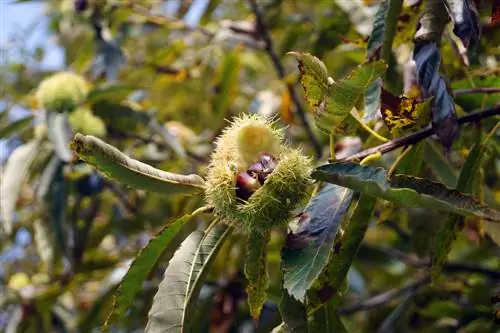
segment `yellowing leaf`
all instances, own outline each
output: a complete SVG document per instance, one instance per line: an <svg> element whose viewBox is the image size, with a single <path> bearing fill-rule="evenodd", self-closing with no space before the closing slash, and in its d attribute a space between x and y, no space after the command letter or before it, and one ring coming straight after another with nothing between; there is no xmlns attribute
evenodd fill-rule
<svg viewBox="0 0 500 333"><path fill-rule="evenodd" d="M402 131L410 129L428 123L429 119L429 100L418 102L417 100L401 96L396 96L382 88L381 99L381 111L383 120L393 135L395 136L399 135Z"/></svg>

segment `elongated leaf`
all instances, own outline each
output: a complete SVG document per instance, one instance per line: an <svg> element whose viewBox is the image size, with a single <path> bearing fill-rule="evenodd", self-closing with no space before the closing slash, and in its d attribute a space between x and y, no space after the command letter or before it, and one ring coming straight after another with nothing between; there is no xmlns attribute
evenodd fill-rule
<svg viewBox="0 0 500 333"><path fill-rule="evenodd" d="M69 147L71 140L72 133L67 114L65 113L59 113L47 111L47 115L47 119L46 119L49 138L52 142L57 155L62 161L67 162L71 161L73 157L73 153Z"/></svg>
<svg viewBox="0 0 500 333"><path fill-rule="evenodd" d="M241 51L239 47L237 47L226 56L219 69L220 72L216 84L217 90L213 106L214 117L220 118L224 118L238 87L238 79L240 67L240 63Z"/></svg>
<svg viewBox="0 0 500 333"><path fill-rule="evenodd" d="M326 184L323 188L310 202L298 218L299 227L297 231L288 235L285 246L282 252L282 268L284 272L284 288L296 299L303 302L307 291L322 271L328 260L340 224L351 202L353 192L346 188L330 184Z"/></svg>
<svg viewBox="0 0 500 333"><path fill-rule="evenodd" d="M225 225L216 225L207 235L202 231L195 231L185 239L181 246L174 255L165 272L164 277L154 298L145 332L151 333L162 332L187 332L192 314L197 297L205 275L210 264L216 255L226 237L230 234L231 228Z"/></svg>
<svg viewBox="0 0 500 333"><path fill-rule="evenodd" d="M382 61L378 61L361 65L352 71L348 76L337 82L329 78L326 72L326 68L320 60L313 56L307 53L293 52L289 54L296 56L299 64L300 77L308 102L315 112L315 118L317 126L322 130L327 133L334 131L339 132L346 132L346 127L350 125L349 121L351 111L365 94L365 92L372 83L385 72L387 65Z"/></svg>
<svg viewBox="0 0 500 333"><path fill-rule="evenodd" d="M323 287L323 290L328 289L330 295L334 295L342 286L367 230L377 199L361 193L356 200L347 220L343 224L344 232L338 235L335 241L334 250L325 275L327 276L328 285ZM328 300L329 297L323 297L323 302Z"/></svg>
<svg viewBox="0 0 500 333"><path fill-rule="evenodd" d="M0 139L7 138L13 134L22 132L30 126L32 125L33 120L34 116L27 116L29 117L25 117L13 122L2 128L0 128Z"/></svg>
<svg viewBox="0 0 500 333"><path fill-rule="evenodd" d="M469 47L470 44L475 45L479 42L480 28L480 22L478 13L473 2L468 0L445 0L451 13L454 25L454 32L462 41L465 47Z"/></svg>
<svg viewBox="0 0 500 333"><path fill-rule="evenodd" d="M453 241L456 239L458 233L463 226L464 220L463 216L458 216L450 213L441 228L436 234L434 250L432 252L431 261L432 265L431 268L432 276L435 277L441 270L451 249ZM480 172L486 150L486 144L490 137L496 132L497 126L493 130L482 143L476 144L472 147L459 175L456 185L457 190L463 191L467 193L472 193L473 185L473 181L478 181L477 177Z"/></svg>
<svg viewBox="0 0 500 333"><path fill-rule="evenodd" d="M448 92L447 86L445 80L439 75L439 70L441 58L438 46L445 26L449 18L446 8L442 0L427 0L424 13L421 18L419 28L415 35L415 48L413 56L416 63L417 75L417 81L424 98L428 98L433 97L432 106L432 124L434 131L439 138L442 144L446 149L450 149L452 144L458 133L458 126L456 113L453 98Z"/></svg>
<svg viewBox="0 0 500 333"><path fill-rule="evenodd" d="M159 260L175 239L180 230L192 219L192 215L185 215L161 230L158 234L154 236L144 248L140 250L118 288L115 297L112 311L108 317L103 328L106 331L108 327L123 316L134 300L135 297L140 290L143 282L148 276L152 270L157 264Z"/></svg>
<svg viewBox="0 0 500 333"><path fill-rule="evenodd" d="M165 194L182 194L197 193L202 191L204 182L200 176L194 174L188 175L182 175L166 172L152 167L152 166L130 158L121 152L116 148L92 136L84 136L80 134L76 134L72 143L71 147L80 158L98 169L111 178L135 188L148 190L158 192Z"/></svg>
<svg viewBox="0 0 500 333"><path fill-rule="evenodd" d="M119 84L115 84L111 85L98 87L90 91L87 96L87 102L94 103L105 100L106 101L111 101L120 102L126 99L128 95L130 95L135 89L130 86Z"/></svg>
<svg viewBox="0 0 500 333"><path fill-rule="evenodd" d="M1 175L0 184L0 211L4 230L7 234L11 234L16 204L19 197L22 185L29 168L35 157L40 142L37 139L16 148L11 154Z"/></svg>
<svg viewBox="0 0 500 333"><path fill-rule="evenodd" d="M342 322L337 312L337 306L338 302L337 297L327 302L323 307L313 313L310 320L309 324L309 328L311 332L337 333L346 333L347 331Z"/></svg>
<svg viewBox="0 0 500 333"><path fill-rule="evenodd" d="M39 256L43 264L43 270L51 275L54 264L55 254L55 242L53 238L49 224L45 219L39 219L34 222L33 226L34 232L34 239L36 244L36 248Z"/></svg>
<svg viewBox="0 0 500 333"><path fill-rule="evenodd" d="M248 295L248 303L251 316L256 320L259 316L264 303L267 297L267 290L269 283L269 279L267 265L267 248L270 237L270 231L267 231L263 234L256 231L251 231L249 234L247 246L247 256L245 266L245 275L248 281L247 291Z"/></svg>
<svg viewBox="0 0 500 333"><path fill-rule="evenodd" d="M41 203L49 191L52 181L57 170L62 162L57 155L54 154L51 158L47 164L38 181L36 192L36 197Z"/></svg>
<svg viewBox="0 0 500 333"><path fill-rule="evenodd" d="M297 333L305 333L309 332L307 316L307 311L304 304L296 300L296 299L289 295L287 291L283 289L282 292L282 296L279 305L279 309L283 320L283 324L276 328L276 332Z"/></svg>
<svg viewBox="0 0 500 333"><path fill-rule="evenodd" d="M458 173L453 167L443 154L443 149L438 149L440 148L438 144L429 140L424 142L426 148L424 154L425 162L439 180L449 187L455 186L458 177Z"/></svg>
<svg viewBox="0 0 500 333"><path fill-rule="evenodd" d="M466 216L475 216L494 221L500 221L500 212L483 205L468 195L457 190L448 188L443 184L415 177L404 175L396 175L389 179L385 170L371 166L364 166L353 163L334 163L321 166L315 169L312 174L313 178L347 187L360 192L410 207L422 207L444 211Z"/></svg>

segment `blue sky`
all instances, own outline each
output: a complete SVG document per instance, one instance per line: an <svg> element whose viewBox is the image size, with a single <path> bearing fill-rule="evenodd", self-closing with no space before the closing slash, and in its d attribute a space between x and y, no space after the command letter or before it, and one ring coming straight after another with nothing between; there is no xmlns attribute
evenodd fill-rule
<svg viewBox="0 0 500 333"><path fill-rule="evenodd" d="M45 6L42 1L38 1L25 3L16 3L12 0L0 0L0 42L3 48L8 47L9 39L22 31L27 29L31 24L37 24L35 32L27 42L27 44L31 49L41 45L45 50L45 56L42 63L43 69L56 69L61 67L63 63L63 57L62 53L58 48L54 41L47 37L47 20L44 14Z"/></svg>

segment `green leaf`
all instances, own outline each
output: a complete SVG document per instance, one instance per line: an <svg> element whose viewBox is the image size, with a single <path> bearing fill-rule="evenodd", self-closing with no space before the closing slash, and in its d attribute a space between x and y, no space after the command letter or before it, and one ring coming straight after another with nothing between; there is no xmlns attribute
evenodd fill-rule
<svg viewBox="0 0 500 333"><path fill-rule="evenodd" d="M315 169L312 174L313 178L353 189L362 193L410 207L420 207L434 209L466 216L474 216L494 221L500 221L500 212L483 205L468 195L457 190L448 188L443 184L420 178L404 175L396 175L389 179L385 170L371 166L364 166L353 163L334 163L321 166Z"/></svg>
<svg viewBox="0 0 500 333"><path fill-rule="evenodd" d="M7 138L13 134L17 133L21 133L25 130L32 125L33 120L34 116L27 116L11 123L6 126L2 128L0 128L0 139L2 139Z"/></svg>
<svg viewBox="0 0 500 333"><path fill-rule="evenodd" d="M247 249L247 256L245 266L245 275L248 281L247 291L248 295L248 303L251 315L255 320L259 317L263 305L267 298L267 290L269 283L269 279L267 267L267 248L270 237L270 231L267 231L263 234L256 231L250 231L248 238Z"/></svg>
<svg viewBox="0 0 500 333"><path fill-rule="evenodd" d="M455 102L467 111L471 111L476 109L492 107L500 102L500 93L493 94L479 93L475 93L473 94L457 94L455 98ZM452 82L451 86L454 90L476 88L491 88L500 87L500 76L496 75L484 77L474 77L471 79L466 79Z"/></svg>
<svg viewBox="0 0 500 333"><path fill-rule="evenodd" d="M315 115L318 127L328 133L332 131L342 131L342 124L349 116L351 111L363 96L372 83L385 73L387 66L383 61L377 61L357 66L348 76L337 82L335 82L330 86L328 96L324 110L318 110Z"/></svg>
<svg viewBox="0 0 500 333"><path fill-rule="evenodd" d="M173 257L164 273L164 277L153 300L152 306L148 316L148 322L145 331L149 333L164 332L187 332L197 299L204 278L212 261L226 238L231 233L231 228L225 225L216 225L207 233L200 230L192 233L185 239Z"/></svg>
<svg viewBox="0 0 500 333"><path fill-rule="evenodd" d="M219 69L219 74L216 82L217 92L213 104L213 115L217 120L225 117L230 106L235 93L238 87L238 78L240 70L241 47L235 47L224 59Z"/></svg>
<svg viewBox="0 0 500 333"><path fill-rule="evenodd" d="M424 154L424 160L427 165L438 179L446 185L446 186L451 187L455 186L458 176L458 172L453 167L450 163L448 159L443 155L443 149L438 149L440 148L438 144L430 140L426 140L424 143L426 147Z"/></svg>
<svg viewBox="0 0 500 333"><path fill-rule="evenodd" d="M309 323L309 328L310 332L339 333L346 333L347 331L342 322L337 312L337 304L338 302L337 297L327 302L324 306L323 306L312 314Z"/></svg>
<svg viewBox="0 0 500 333"><path fill-rule="evenodd" d="M441 270L443 265L446 261L448 255L452 247L453 241L457 238L457 234L463 226L464 220L463 216L458 216L454 214L449 214L443 225L437 232L435 240L435 246L432 252L431 259L432 266L431 267L432 276L436 277ZM497 125L482 143L476 144L472 147L459 175L456 185L457 190L463 191L467 193L472 193L473 182L477 180L478 173L480 172L486 151L486 143L496 131L498 126Z"/></svg>
<svg viewBox="0 0 500 333"><path fill-rule="evenodd" d="M304 302L306 293L326 265L340 224L352 200L353 192L346 188L330 184L326 184L321 190L309 203L305 209L296 220L299 225L296 231L288 234L285 246L282 251L282 268L284 276L284 288L297 300Z"/></svg>
<svg viewBox="0 0 500 333"><path fill-rule="evenodd" d="M187 194L198 193L203 190L204 180L199 176L194 174L188 175L183 175L175 174L163 171L141 162L128 157L116 148L92 136L84 136L80 134L76 134L72 143L71 147L81 159L95 167L111 178L135 188L158 192L165 194Z"/></svg>
<svg viewBox="0 0 500 333"><path fill-rule="evenodd" d="M351 111L363 96L370 85L385 72L387 66L384 62L378 61L358 66L348 76L337 82L329 78L324 64L317 58L307 53L291 52L297 59L299 64L300 79L308 102L315 112L315 118L317 126L322 130L328 134L334 131L341 132L345 132L347 127L352 126Z"/></svg>
<svg viewBox="0 0 500 333"><path fill-rule="evenodd" d="M279 304L279 308L283 321L282 325L278 326L273 332L300 333L305 333L309 332L307 315L307 311L304 305L291 296L289 295L287 291L283 289L281 299Z"/></svg>
<svg viewBox="0 0 500 333"><path fill-rule="evenodd" d="M107 331L109 326L124 316L127 310L133 302L135 297L142 287L143 282L157 264L159 260L169 247L171 243L175 241L176 236L187 223L191 221L193 215L185 215L172 223L165 227L155 235L143 249L141 249L131 264L127 273L124 277L117 290L114 301L112 310L107 319L102 330Z"/></svg>
<svg viewBox="0 0 500 333"><path fill-rule="evenodd" d="M335 295L335 292L339 291L347 275L367 230L377 199L367 195L361 194L357 199L347 219L343 225L344 232L338 235L335 241L334 249L326 273L326 278L328 282L327 286L331 295ZM322 300L324 303L327 299Z"/></svg>
<svg viewBox="0 0 500 333"><path fill-rule="evenodd" d="M5 167L1 175L0 184L0 215L2 219L4 231L9 235L12 231L12 227L17 200L18 201L22 185L29 168L35 157L40 144L38 140L34 140L16 148L11 154L8 159Z"/></svg>
<svg viewBox="0 0 500 333"><path fill-rule="evenodd" d="M54 146L57 155L62 161L67 162L71 161L73 157L73 153L69 147L71 140L72 133L70 125L68 119L68 115L65 113L60 113L52 112L48 111L46 120L48 132L48 136Z"/></svg>
<svg viewBox="0 0 500 333"><path fill-rule="evenodd" d="M126 99L135 89L133 87L121 84L114 84L112 85L102 86L94 89L89 92L86 99L90 103L96 103L101 101L114 102L120 102Z"/></svg>

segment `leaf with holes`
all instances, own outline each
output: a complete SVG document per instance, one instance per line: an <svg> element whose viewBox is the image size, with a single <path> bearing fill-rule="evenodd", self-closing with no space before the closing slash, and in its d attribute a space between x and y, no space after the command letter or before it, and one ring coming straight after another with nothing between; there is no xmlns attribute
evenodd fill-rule
<svg viewBox="0 0 500 333"><path fill-rule="evenodd" d="M317 167L312 173L312 178L350 188L368 195L387 200L402 205L410 207L420 207L439 210L465 216L473 216L499 222L500 218L500 212L483 205L472 197L457 190L448 188L443 184L416 177L404 175L396 175L391 178L388 177L386 170L377 167L360 165L353 163L334 163Z"/></svg>
<svg viewBox="0 0 500 333"><path fill-rule="evenodd" d="M148 315L148 321L145 332L149 333L164 332L188 332L191 318L204 277L225 239L231 233L231 228L222 224L214 226L207 234L200 230L192 232L183 242L172 258L165 272L164 277L153 300L152 306Z"/></svg>
<svg viewBox="0 0 500 333"><path fill-rule="evenodd" d="M340 224L351 202L353 192L346 188L330 184L326 184L321 190L309 203L305 209L296 220L298 227L296 231L288 234L285 246L282 251L282 267L284 274L284 288L296 299L303 302L307 291L322 271L328 260Z"/></svg>
<svg viewBox="0 0 500 333"><path fill-rule="evenodd" d="M155 168L149 165L133 159L127 156L114 147L93 136L84 136L80 134L76 134L71 145L72 148L79 157L99 170L109 177L130 186L135 188L148 190L170 195L173 194L189 194L202 192L204 181L200 176L194 174L188 175L182 175L166 172Z"/></svg>

